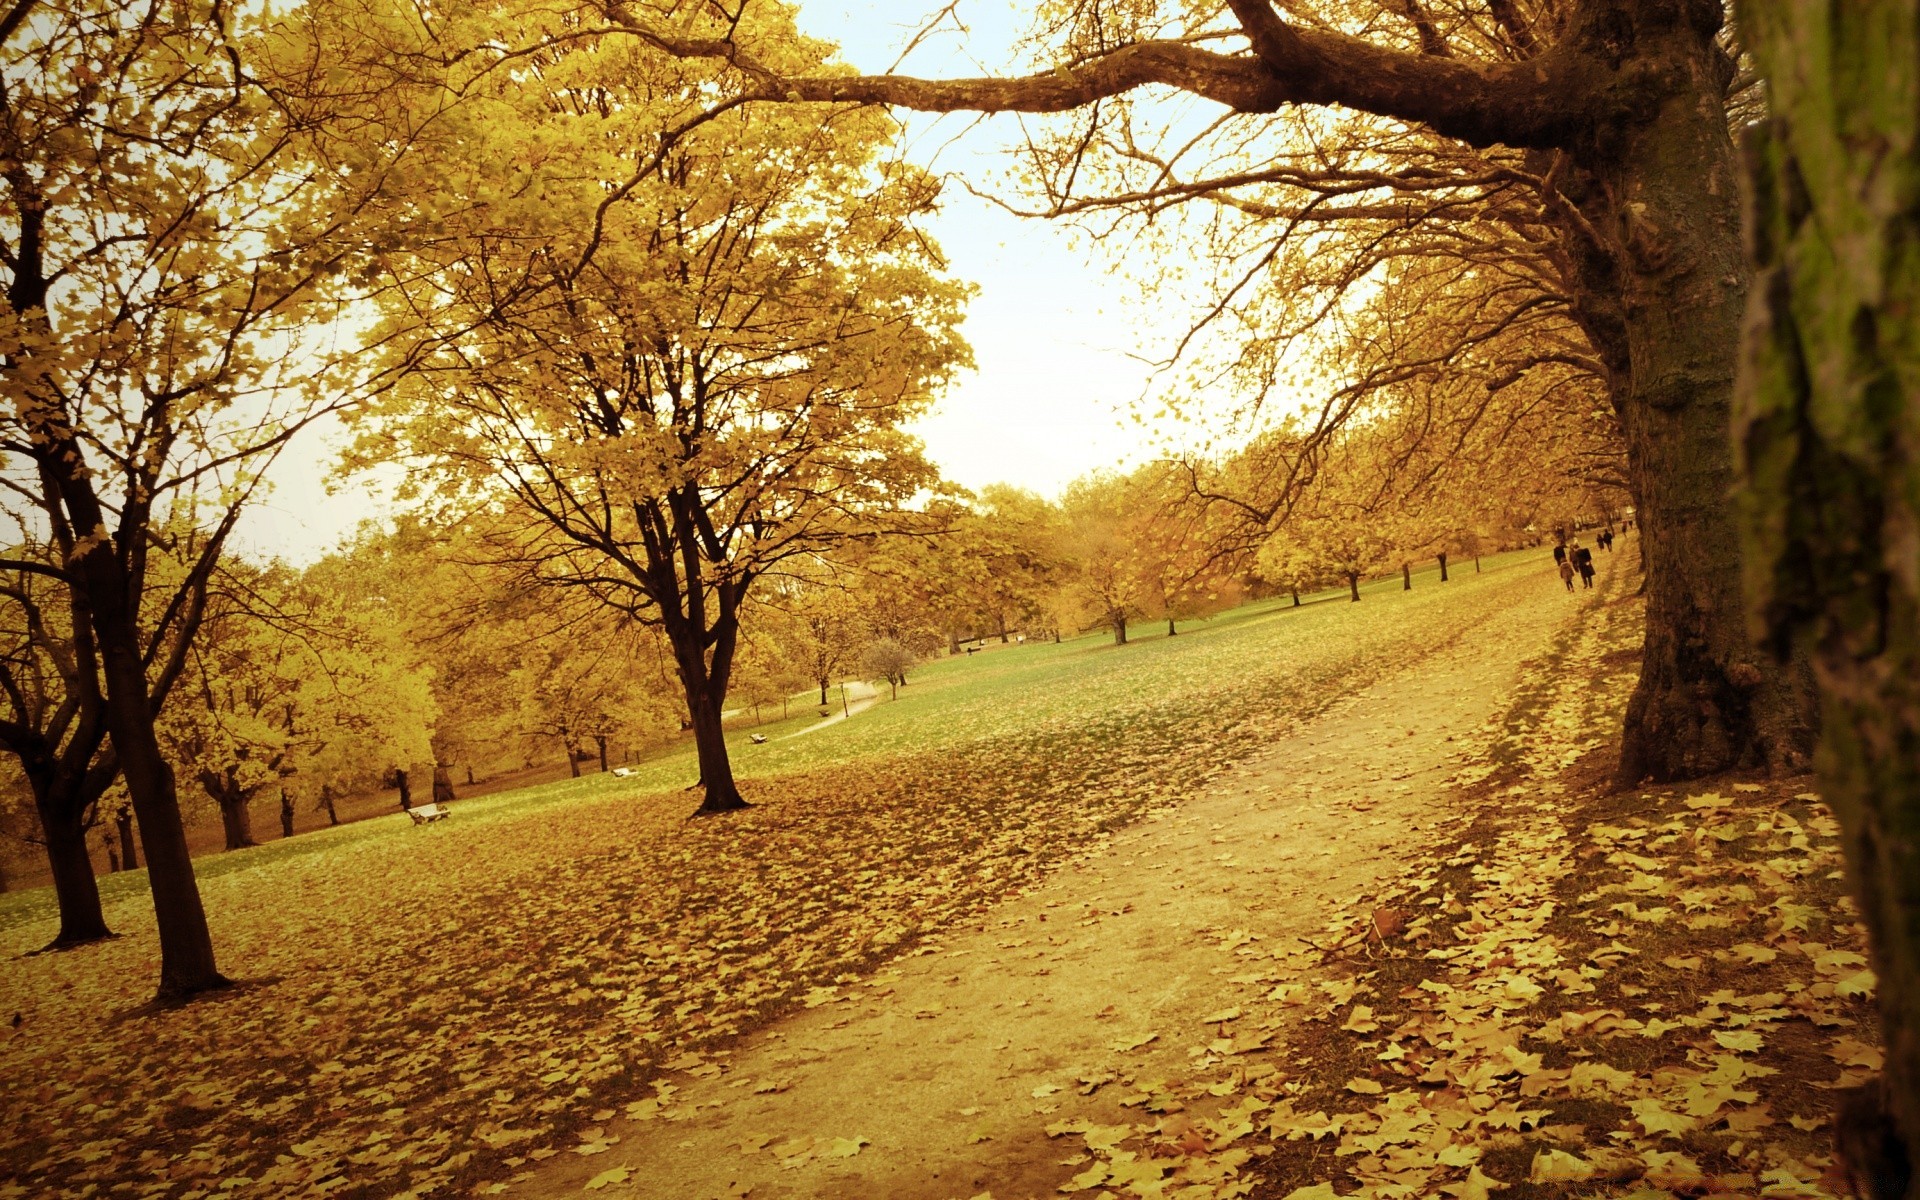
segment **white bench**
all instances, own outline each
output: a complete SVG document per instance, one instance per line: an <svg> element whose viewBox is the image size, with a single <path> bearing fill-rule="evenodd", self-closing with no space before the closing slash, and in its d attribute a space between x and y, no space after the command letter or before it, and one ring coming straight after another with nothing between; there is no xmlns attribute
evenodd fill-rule
<svg viewBox="0 0 1920 1200"><path fill-rule="evenodd" d="M430 803L426 805L413 807L407 811L415 825L422 825L444 819L450 815L450 809L437 803Z"/></svg>
<svg viewBox="0 0 1920 1200"><path fill-rule="evenodd" d="M632 768L624 767L621 767L612 769L611 774L617 778L626 778L631 776L636 773Z"/></svg>

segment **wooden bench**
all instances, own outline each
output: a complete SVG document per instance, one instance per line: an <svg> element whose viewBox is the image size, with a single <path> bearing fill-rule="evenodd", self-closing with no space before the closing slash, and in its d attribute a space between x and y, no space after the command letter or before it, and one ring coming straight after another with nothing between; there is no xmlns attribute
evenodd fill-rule
<svg viewBox="0 0 1920 1200"><path fill-rule="evenodd" d="M413 807L407 811L415 825L422 825L444 819L450 815L450 809L437 803L430 803L425 805Z"/></svg>

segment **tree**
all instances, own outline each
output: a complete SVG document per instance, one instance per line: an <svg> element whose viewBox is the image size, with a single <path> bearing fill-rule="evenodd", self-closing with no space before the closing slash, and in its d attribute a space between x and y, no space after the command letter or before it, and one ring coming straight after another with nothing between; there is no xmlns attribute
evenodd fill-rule
<svg viewBox="0 0 1920 1200"><path fill-rule="evenodd" d="M1062 531L1060 509L1032 492L999 484L981 489L969 513L961 515L941 541L941 567L954 606L986 621L979 630L997 635L1003 643L1009 641L1009 624L1031 621L1041 616L1047 596L1060 587L1063 565L1059 560Z"/></svg>
<svg viewBox="0 0 1920 1200"><path fill-rule="evenodd" d="M905 683L907 670L917 663L916 657L908 647L896 640L883 637L868 644L862 655L862 664L873 677L889 682L891 698L897 699L898 687Z"/></svg>
<svg viewBox="0 0 1920 1200"><path fill-rule="evenodd" d="M1809 646L1823 700L1821 790L1842 822L1850 879L1872 947L1885 1049L1884 1088L1842 1114L1835 1139L1860 1194L1887 1200L1920 1196L1920 800L1920 400L1920 283L1915 254L1920 203L1920 139L1912 97L1920 82L1920 6L1908 0L1843 5L1772 0L1742 0L1743 28L1768 79L1772 119L1751 139L1756 283L1746 334L1739 421L1749 594L1755 620L1778 655Z"/></svg>
<svg viewBox="0 0 1920 1200"><path fill-rule="evenodd" d="M1363 22L1290 4L1285 17L1267 0L1232 0L1222 9L1166 3L1116 7L1087 1L1065 4L1047 25L1060 66L1018 78L926 80L903 76L797 75L711 13L676 10L680 25L611 3L600 6L608 22L678 54L724 61L739 98L775 103L887 104L928 111L1084 112L1084 122L1049 151L1064 163L1076 161L1074 148L1128 143L1122 134L1102 138L1103 122L1124 121L1138 89L1159 85L1201 97L1235 114L1220 127L1245 148L1241 176L1262 182L1288 126L1264 118L1295 106L1337 105L1402 122L1476 148L1502 144L1521 152L1571 287L1569 312L1589 341L1622 427L1647 561L1648 626L1640 680L1629 706L1619 778L1677 779L1742 763L1801 764L1810 729L1808 695L1798 672L1773 668L1750 646L1738 610L1735 524L1726 497L1734 471L1727 437L1738 326L1748 278L1740 255L1728 94L1737 72L1724 43L1721 0L1573 0L1539 9L1488 0L1440 19L1421 5L1378 5ZM1180 181L1194 195L1231 189L1234 179Z"/></svg>
<svg viewBox="0 0 1920 1200"><path fill-rule="evenodd" d="M607 769L607 740L622 732L661 734L672 727L666 704L660 703L652 682L662 674L652 666L648 631L609 618L611 614L596 608L567 623L550 622L544 630L529 622L510 689L521 698L521 727L536 744L563 746L572 778L579 778L581 755L590 745L597 751L602 771Z"/></svg>
<svg viewBox="0 0 1920 1200"><path fill-rule="evenodd" d="M9 501L30 507L57 559L26 566L64 588L89 668L74 671L86 712L99 711L136 815L159 927L163 999L223 987L189 858L172 774L154 726L195 634L207 579L264 465L304 426L352 394L325 348L326 319L370 247L370 205L408 134L386 126L378 81L345 77L317 38L329 23L197 0L175 4L55 6L24 0L0 18L8 84L0 105L0 280L0 384L7 396L0 446L8 461ZM351 104L362 152L350 161L326 161L325 128ZM157 556L172 556L181 569L159 580L150 569Z"/></svg>
<svg viewBox="0 0 1920 1200"><path fill-rule="evenodd" d="M52 876L61 926L49 948L74 946L109 936L85 839L98 815L98 803L117 775L117 761L108 745L104 707L97 683L97 662L87 613L60 583L55 549L32 537L23 513L17 540L8 554L14 563L0 588L0 688L6 697L6 720L0 723L0 741L19 764L21 782L29 795Z"/></svg>
<svg viewBox="0 0 1920 1200"><path fill-rule="evenodd" d="M788 632L786 643L791 647L797 671L818 687L820 705L826 706L831 682L854 663L867 631L843 582L828 575L808 581L790 580L776 593L768 597L768 603L785 616Z"/></svg>
<svg viewBox="0 0 1920 1200"><path fill-rule="evenodd" d="M283 796L283 823L291 818L291 786L341 785L428 758L434 713L427 673L407 648L390 609L342 582L323 563L298 576L283 566L228 560L217 578L204 626L192 649L181 696L162 717L159 728L170 759L191 777L219 811L228 850L254 845L250 804L263 792L277 787Z"/></svg>
<svg viewBox="0 0 1920 1200"><path fill-rule="evenodd" d="M1073 481L1062 495L1063 528L1060 555L1068 565L1068 591L1077 603L1081 624L1104 624L1112 630L1115 646L1127 644L1129 620L1143 613L1140 598L1140 579L1134 559L1137 548L1131 536L1132 500L1126 478L1111 474L1095 474Z"/></svg>
<svg viewBox="0 0 1920 1200"><path fill-rule="evenodd" d="M933 472L900 429L966 355L954 329L962 289L938 279L938 254L912 224L938 191L924 172L881 159L893 127L880 112L841 114L829 121L702 112L713 88L708 74L630 40L543 51L534 76L485 73L471 85L490 97L486 117L467 126L446 167L482 187L485 202L445 215L447 235L415 250L389 311L420 334L418 368L387 408L391 425L445 489L495 508L491 552L537 585L578 590L663 632L672 649L698 751L706 814L742 807L720 725L744 604L757 581L787 561L816 555L851 536L870 536L935 482ZM818 50L793 38L784 14L766 14L786 31L782 61L803 72L819 65Z"/></svg>
<svg viewBox="0 0 1920 1200"><path fill-rule="evenodd" d="M1146 617L1166 620L1168 637L1177 634L1176 620L1202 618L1230 607L1240 599L1240 586L1233 569L1242 557L1234 552L1230 533L1219 526L1233 518L1192 493L1185 473L1174 464L1162 462L1140 467L1129 479L1129 539L1133 547L1133 567L1142 611Z"/></svg>

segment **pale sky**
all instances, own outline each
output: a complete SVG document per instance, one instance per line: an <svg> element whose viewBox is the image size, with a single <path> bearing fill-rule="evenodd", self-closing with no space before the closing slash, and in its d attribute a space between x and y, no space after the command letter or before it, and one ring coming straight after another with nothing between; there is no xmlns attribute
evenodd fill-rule
<svg viewBox="0 0 1920 1200"><path fill-rule="evenodd" d="M1141 456L1140 434L1126 414L1152 381L1148 359L1164 349L1138 330L1153 327L1151 308L1113 267L1055 223L1016 217L950 182L929 227L949 256L953 275L979 285L962 331L973 347L977 369L959 379L931 415L912 426L949 479L971 488L1003 481L1054 497L1071 479L1101 467L1131 465ZM337 453L337 427L312 431L290 448L273 473L276 490L244 518L238 537L242 549L306 561L325 553L366 518L382 513L391 481L353 480L328 496L323 481ZM888 70L924 15L941 6L928 0L896 0L892 3L800 0L801 29L841 44L843 57L865 72ZM969 33L943 32L924 41L900 69L928 77L979 76L1005 67L1029 6L977 0L959 6ZM908 116L907 151L912 160L982 183L1005 168L1004 140L1019 135L1016 117Z"/></svg>

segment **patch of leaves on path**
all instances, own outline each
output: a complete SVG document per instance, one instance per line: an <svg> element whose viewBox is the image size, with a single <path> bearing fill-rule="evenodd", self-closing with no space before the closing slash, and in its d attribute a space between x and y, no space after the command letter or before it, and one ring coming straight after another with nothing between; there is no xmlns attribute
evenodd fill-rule
<svg viewBox="0 0 1920 1200"><path fill-rule="evenodd" d="M604 1126L617 1115L672 1120L682 1114L663 1071L718 1071L708 1059L736 1035L798 1005L829 1003L862 972L1098 846L1107 833L1209 779L1339 693L1457 636L1461 622L1496 616L1499 591L1489 587L1478 611L1427 603L1307 659L1253 664L1194 703L1127 720L1063 714L1053 726L936 755L888 757L750 784L756 808L718 820L687 821L688 796L599 798L499 820L480 817L414 830L395 816L394 833L210 879L204 890L224 963L253 982L227 996L137 1017L157 974L151 918L129 903L112 914L127 936L78 951L9 962L0 1005L20 1018L0 1031L0 1197L421 1196L489 1187L545 1157L604 1154L616 1143ZM835 1130L805 1153L858 1154L857 1131ZM31 925L4 935L13 955L49 934ZM599 1191L618 1188L620 1166L607 1167Z"/></svg>
<svg viewBox="0 0 1920 1200"><path fill-rule="evenodd" d="M1320 936L1276 948L1233 946L1246 999L1229 1009L1190 1077L1175 1081L1120 1080L1141 1117L1129 1126L1062 1123L1047 1132L1085 1142L1062 1193L1091 1197L1288 1200L1441 1196L1469 1200L1570 1196L1815 1198L1843 1194L1827 1152L1838 1093L1880 1066L1861 931L1842 889L1836 824L1805 781L1725 782L1695 790L1607 796L1602 754L1633 676L1619 665L1637 627L1637 604L1614 602L1538 673L1497 753L1482 816L1451 845L1336 918Z"/></svg>

